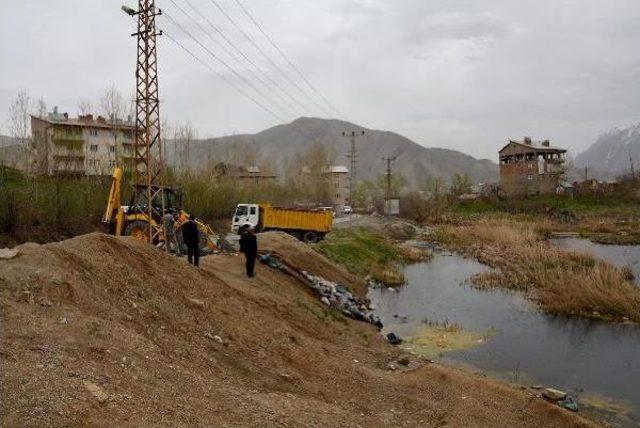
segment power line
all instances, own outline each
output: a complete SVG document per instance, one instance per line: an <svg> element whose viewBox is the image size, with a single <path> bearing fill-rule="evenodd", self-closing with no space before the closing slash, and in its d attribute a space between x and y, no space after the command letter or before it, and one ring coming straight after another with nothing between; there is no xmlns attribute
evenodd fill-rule
<svg viewBox="0 0 640 428"><path fill-rule="evenodd" d="M227 47L217 40L213 38L205 28L192 16L173 0L169 0L176 8L196 25L208 38L219 46L234 60L241 63L241 62ZM286 107L284 108L277 102L257 89L257 92L271 104L276 107L278 110L287 115L292 112L287 109L293 107L285 99L281 99ZM259 81L262 86L267 87L267 83L254 73L251 74ZM295 107L292 110L297 115ZM199 12L191 6L198 14Z"/></svg>
<svg viewBox="0 0 640 428"><path fill-rule="evenodd" d="M244 83L250 87L263 98L264 98L268 101L270 100L252 83L239 73L222 59L196 38L187 30L168 14L164 11L163 15L165 16L176 26L211 56L220 63L233 74ZM264 109L268 111L280 121L284 121L284 119L272 111L272 110L260 103L259 105ZM216 75L225 76L216 71ZM228 84L230 81L225 78L225 80ZM233 86L237 88L237 84Z"/></svg>
<svg viewBox="0 0 640 428"><path fill-rule="evenodd" d="M245 14L258 29L270 44L307 85L311 90L315 93L335 112L341 117L345 117L340 110L339 110L325 97L317 89L309 80L274 41L252 15L239 0L235 0L235 1Z"/></svg>
<svg viewBox="0 0 640 428"><path fill-rule="evenodd" d="M274 91L273 88L270 92L274 94L280 101L296 115L300 114L300 110L304 113L306 107L300 103L266 73L261 69L217 27L212 23L210 19L195 7L189 0L185 0L189 7L204 20L208 23L211 28L226 42L227 46L211 36L207 30L195 19L189 14L173 0L169 1L186 16L194 22L206 36L219 46L232 58L242 66L242 58L243 58L252 66L255 71L250 68L246 70L265 87L271 87L258 73L262 75L273 85L278 89ZM284 98L277 90L282 91L293 103ZM241 58L227 47L228 45L242 57ZM280 106L279 108L284 111Z"/></svg>
<svg viewBox="0 0 640 428"><path fill-rule="evenodd" d="M164 30L163 35L164 36L186 52L197 61L217 75L229 85L255 104L281 122L283 119L278 115L266 106L252 96L239 86L229 79L223 74L216 70L209 64L200 58L185 46Z"/></svg>
<svg viewBox="0 0 640 428"><path fill-rule="evenodd" d="M220 5L216 0L209 0L232 24L260 53L280 74L304 96L313 104L321 110L325 114L330 118L331 115L326 109L319 104L311 97L292 79L288 76L276 62L271 59L249 34L246 33L240 26Z"/></svg>

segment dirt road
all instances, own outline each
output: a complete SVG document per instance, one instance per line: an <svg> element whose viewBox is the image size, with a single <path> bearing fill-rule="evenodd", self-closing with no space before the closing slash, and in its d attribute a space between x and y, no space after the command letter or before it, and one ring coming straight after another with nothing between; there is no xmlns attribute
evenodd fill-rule
<svg viewBox="0 0 640 428"><path fill-rule="evenodd" d="M591 426L588 422L526 393L463 371L412 359L408 368L390 371L387 363L397 361L399 352L384 341L373 326L347 319L328 310L298 280L260 265L255 279L244 278L242 257L221 255L203 258L200 269L134 240L91 234L54 244L19 246L20 254L11 260L0 260L2 347L0 352L2 400L0 418L4 426L337 426ZM302 244L283 234L262 234L260 246L285 252L291 263L304 263L308 270L345 283L354 279Z"/></svg>

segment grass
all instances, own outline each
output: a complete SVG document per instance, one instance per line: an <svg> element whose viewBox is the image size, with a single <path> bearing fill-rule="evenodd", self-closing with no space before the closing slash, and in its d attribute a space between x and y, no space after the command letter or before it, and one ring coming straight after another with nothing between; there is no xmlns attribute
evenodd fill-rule
<svg viewBox="0 0 640 428"><path fill-rule="evenodd" d="M544 238L549 226L543 223L516 221L503 218L488 218L456 225L444 225L439 227L433 236L440 243L451 249L467 254L497 270L481 273L473 277L473 283L480 287L505 287L524 291L545 310L552 313L610 320L629 320L640 322L640 288L632 284L633 276L630 269L616 267L585 254L564 251L550 245Z"/></svg>
<svg viewBox="0 0 640 428"><path fill-rule="evenodd" d="M362 228L336 230L328 235L327 239L318 244L316 248L331 260L344 266L352 273L361 277L369 276L375 281L386 285L395 286L403 284L405 280L401 270L403 264L427 260L431 255L428 251L397 244L380 233Z"/></svg>

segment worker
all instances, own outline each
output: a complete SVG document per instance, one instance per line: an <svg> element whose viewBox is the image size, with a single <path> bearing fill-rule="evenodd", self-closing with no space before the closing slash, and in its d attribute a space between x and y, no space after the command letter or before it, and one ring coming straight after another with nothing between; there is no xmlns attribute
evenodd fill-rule
<svg viewBox="0 0 640 428"><path fill-rule="evenodd" d="M254 229L250 227L245 230L242 234L240 240L240 251L245 254L246 264L246 273L249 278L254 277L255 262L257 255L257 240L254 231Z"/></svg>
<svg viewBox="0 0 640 428"><path fill-rule="evenodd" d="M174 252L180 256L180 250L175 232L175 222L177 214L173 209L168 209L163 217L163 225L165 230L166 246L167 251Z"/></svg>
<svg viewBox="0 0 640 428"><path fill-rule="evenodd" d="M182 232L183 240L187 247L187 254L189 263L195 266L199 266L199 232L198 227L194 220L194 216L189 214L189 220L185 222L182 226Z"/></svg>

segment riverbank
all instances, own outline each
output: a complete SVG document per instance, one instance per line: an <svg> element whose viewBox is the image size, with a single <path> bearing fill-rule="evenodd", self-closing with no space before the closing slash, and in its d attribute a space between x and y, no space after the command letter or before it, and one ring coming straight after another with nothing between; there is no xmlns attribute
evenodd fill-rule
<svg viewBox="0 0 640 428"><path fill-rule="evenodd" d="M389 286L401 286L405 281L402 271L402 265L428 260L432 255L429 250L417 248L392 239L389 235L374 228L356 227L335 230L323 241L316 246L317 250L334 262L346 268L349 272L362 278L367 278L377 283Z"/></svg>
<svg viewBox="0 0 640 428"><path fill-rule="evenodd" d="M474 258L495 269L473 276L473 283L479 287L500 287L521 290L544 310L549 313L617 321L631 321L640 322L640 289L633 284L633 275L630 269L617 267L588 255L563 250L550 245L547 239L554 225L548 221L523 221L500 216L486 216L478 219L467 219L452 223L438 225L425 237L449 249Z"/></svg>
<svg viewBox="0 0 640 428"><path fill-rule="evenodd" d="M1 261L0 278L2 328L0 362L3 424L44 426L117 425L350 426L594 426L591 422L518 389L468 372L412 357L387 344L374 326L335 315L296 278L259 264L256 278L246 279L242 257L221 254L202 258L200 270L189 266L184 258L176 258L135 240L92 234L53 244L20 246L18 257ZM312 250L285 234L259 235L260 247L287 255L287 261L351 288L351 275ZM388 367L401 359L410 359L399 371Z"/></svg>

